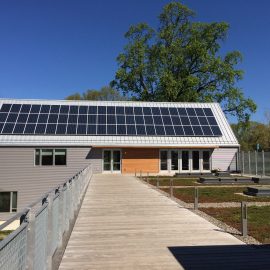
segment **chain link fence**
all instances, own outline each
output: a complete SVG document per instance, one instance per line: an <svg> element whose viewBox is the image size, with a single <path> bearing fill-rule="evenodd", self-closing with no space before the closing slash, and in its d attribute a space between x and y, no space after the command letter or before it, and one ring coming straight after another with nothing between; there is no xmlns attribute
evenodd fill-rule
<svg viewBox="0 0 270 270"><path fill-rule="evenodd" d="M76 175L63 184L52 190L33 203L0 226L0 231L4 229L15 220L20 220L20 226L14 231L4 238L0 243L0 270L40 270L51 269L52 265L52 258L58 247L62 249L62 237L68 231L76 211L79 209L82 199L92 175L91 165L76 174Z"/></svg>
<svg viewBox="0 0 270 270"><path fill-rule="evenodd" d="M242 151L239 153L238 162L239 166L238 166L242 173L242 174L249 175L266 176L270 176L270 152L260 151L250 151L246 152Z"/></svg>

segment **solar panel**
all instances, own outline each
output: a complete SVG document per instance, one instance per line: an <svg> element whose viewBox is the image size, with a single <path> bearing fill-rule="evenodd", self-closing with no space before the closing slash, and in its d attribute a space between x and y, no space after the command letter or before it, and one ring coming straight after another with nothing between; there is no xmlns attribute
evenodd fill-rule
<svg viewBox="0 0 270 270"><path fill-rule="evenodd" d="M111 106L88 106L84 105L80 106L73 105L25 104L12 104L4 103L0 110L0 134L51 135L92 135L151 136L204 136L208 137L219 136L223 136L211 108L167 107Z"/></svg>

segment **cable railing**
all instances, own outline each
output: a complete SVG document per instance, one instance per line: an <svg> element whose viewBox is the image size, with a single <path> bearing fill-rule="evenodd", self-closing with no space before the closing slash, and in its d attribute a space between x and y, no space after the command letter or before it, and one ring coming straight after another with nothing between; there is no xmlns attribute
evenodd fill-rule
<svg viewBox="0 0 270 270"><path fill-rule="evenodd" d="M242 151L239 154L239 160L238 158L239 167L241 170L242 174L249 175L266 176L270 176L270 152L266 152L262 150L263 151L250 151L246 152Z"/></svg>
<svg viewBox="0 0 270 270"><path fill-rule="evenodd" d="M20 226L3 239L0 243L0 270L48 270L52 269L52 259L57 249L62 247L64 235L70 230L71 225L76 213L79 209L88 185L92 175L92 171L91 164L65 182L45 194L33 203L4 223L0 227L0 231L16 220L20 220Z"/></svg>

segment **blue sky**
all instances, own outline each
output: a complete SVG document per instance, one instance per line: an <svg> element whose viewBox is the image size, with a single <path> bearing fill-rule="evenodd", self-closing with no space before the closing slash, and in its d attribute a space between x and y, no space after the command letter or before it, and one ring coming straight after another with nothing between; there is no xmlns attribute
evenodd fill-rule
<svg viewBox="0 0 270 270"><path fill-rule="evenodd" d="M157 17L164 5L171 1L159 0L100 0L96 1L84 0L42 0L38 1L34 0L0 1L0 97L9 98L62 99L74 92L82 92L88 89L99 89L110 82L113 78L117 68L116 57L121 51L126 42L123 36L128 29L130 25L140 22L146 22L153 26L157 25ZM270 37L269 33L270 19L269 13L270 7L270 0L228 0L224 1L208 0L187 0L181 2L187 5L196 12L198 21L227 21L231 27L228 37L222 48L222 52L233 50L241 50L244 60L240 66L245 72L244 80L239 83L246 95L254 99L258 106L258 111L252 118L259 121L264 121L264 112L270 109L270 70L269 66L270 54Z"/></svg>

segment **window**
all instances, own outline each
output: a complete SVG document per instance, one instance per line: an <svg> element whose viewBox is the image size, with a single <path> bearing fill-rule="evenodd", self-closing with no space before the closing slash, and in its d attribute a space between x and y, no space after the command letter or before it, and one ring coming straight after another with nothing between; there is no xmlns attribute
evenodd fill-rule
<svg viewBox="0 0 270 270"><path fill-rule="evenodd" d="M203 151L203 170L210 170L210 152L208 151Z"/></svg>
<svg viewBox="0 0 270 270"><path fill-rule="evenodd" d="M67 163L66 156L66 149L36 149L35 152L35 165L37 166L41 165L44 166L50 166L54 165L59 166L68 164Z"/></svg>
<svg viewBox="0 0 270 270"><path fill-rule="evenodd" d="M178 170L178 151L176 150L172 150L171 153L171 170Z"/></svg>
<svg viewBox="0 0 270 270"><path fill-rule="evenodd" d="M160 154L160 169L162 170L166 170L168 169L167 160L167 151L161 151Z"/></svg>
<svg viewBox="0 0 270 270"><path fill-rule="evenodd" d="M17 210L17 192L0 192L0 212L16 212Z"/></svg>
<svg viewBox="0 0 270 270"><path fill-rule="evenodd" d="M199 170L200 168L200 155L199 153L201 152L197 151L192 151L192 169L195 170Z"/></svg>
<svg viewBox="0 0 270 270"><path fill-rule="evenodd" d="M64 149L55 149L55 165L66 165L66 150Z"/></svg>
<svg viewBox="0 0 270 270"><path fill-rule="evenodd" d="M53 165L53 149L42 149L41 154L41 165L45 166L49 165Z"/></svg>

